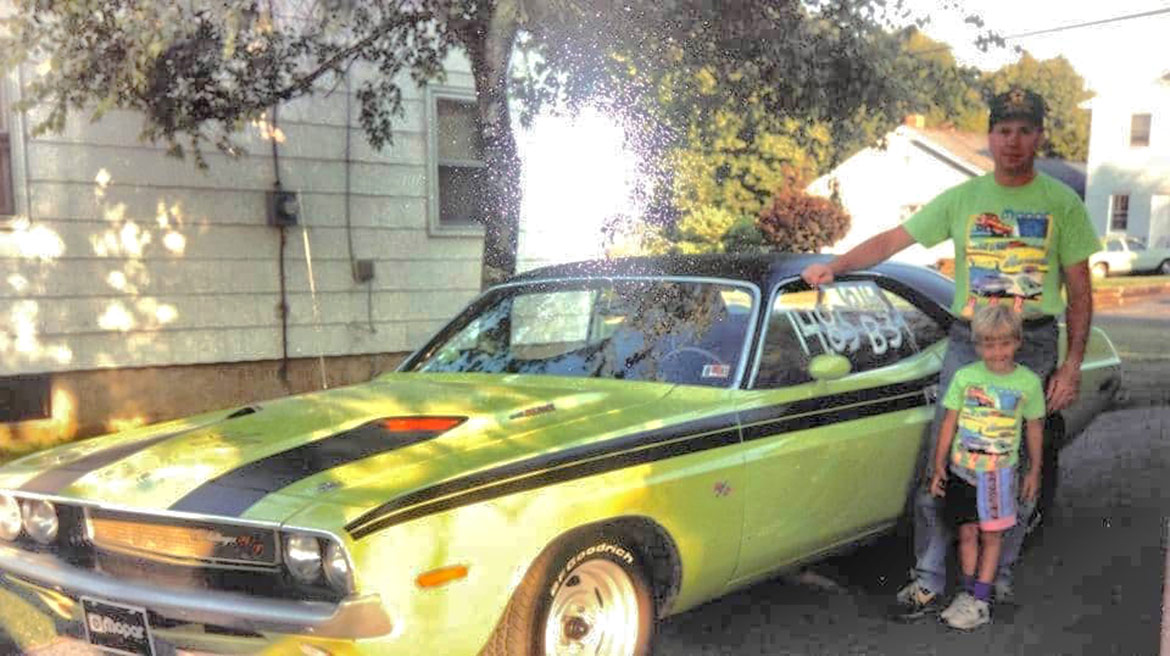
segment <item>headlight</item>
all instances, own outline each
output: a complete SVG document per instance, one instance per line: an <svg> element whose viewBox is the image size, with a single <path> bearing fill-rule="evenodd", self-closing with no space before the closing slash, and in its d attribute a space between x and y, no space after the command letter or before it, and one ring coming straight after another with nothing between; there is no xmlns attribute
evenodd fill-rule
<svg viewBox="0 0 1170 656"><path fill-rule="evenodd" d="M47 545L52 542L57 536L59 524L56 510L52 503L42 500L29 500L24 502L23 511L23 528L36 542Z"/></svg>
<svg viewBox="0 0 1170 656"><path fill-rule="evenodd" d="M20 505L13 496L5 495L0 495L0 539L8 541L15 540L20 534L22 526L22 517Z"/></svg>
<svg viewBox="0 0 1170 656"><path fill-rule="evenodd" d="M322 566L322 561L320 544L316 537L295 534L287 536L285 543L285 564L289 571L296 580L305 583L313 583L320 577Z"/></svg>
<svg viewBox="0 0 1170 656"><path fill-rule="evenodd" d="M343 592L349 592L350 584L350 568L343 549L337 542L330 541L326 547L323 567L326 580L337 590Z"/></svg>

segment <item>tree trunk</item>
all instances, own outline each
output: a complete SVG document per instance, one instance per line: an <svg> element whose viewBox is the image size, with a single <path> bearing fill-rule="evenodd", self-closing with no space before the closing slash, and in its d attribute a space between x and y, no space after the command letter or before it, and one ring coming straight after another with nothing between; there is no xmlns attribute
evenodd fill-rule
<svg viewBox="0 0 1170 656"><path fill-rule="evenodd" d="M489 183L489 198L485 199L484 238L481 283L485 287L501 282L515 273L519 226L521 191L521 167L514 134L511 125L507 94L510 59L520 20L519 0L497 0L489 21L478 25L481 29L468 31L464 38L471 61L477 95L477 103L482 132L484 155Z"/></svg>

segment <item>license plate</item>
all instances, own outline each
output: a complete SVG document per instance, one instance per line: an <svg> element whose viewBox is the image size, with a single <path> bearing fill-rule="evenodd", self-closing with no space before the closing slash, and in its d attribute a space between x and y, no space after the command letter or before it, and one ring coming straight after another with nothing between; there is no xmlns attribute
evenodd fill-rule
<svg viewBox="0 0 1170 656"><path fill-rule="evenodd" d="M153 656L154 652L150 630L145 609L127 606L83 597L82 601L87 641L91 644L114 653L138 656Z"/></svg>

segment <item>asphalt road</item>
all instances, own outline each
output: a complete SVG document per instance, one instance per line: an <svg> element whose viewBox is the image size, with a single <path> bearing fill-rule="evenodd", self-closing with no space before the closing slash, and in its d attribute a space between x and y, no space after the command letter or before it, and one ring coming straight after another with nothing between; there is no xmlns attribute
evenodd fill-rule
<svg viewBox="0 0 1170 656"><path fill-rule="evenodd" d="M1159 298L1099 313L1095 322L1114 338L1124 360L1123 396L1118 410L1100 415L1083 435L1063 452L1056 514L1026 552L1017 569L1017 605L995 607L992 624L970 633L955 632L931 619L905 625L887 619L894 593L905 581L912 561L907 536L890 536L850 554L821 563L798 575L767 581L665 621L655 642L655 654L672 656L821 654L910 655L1061 654L1148 656L1158 655L1170 512L1170 486L1166 486L1170 447L1170 299Z"/></svg>

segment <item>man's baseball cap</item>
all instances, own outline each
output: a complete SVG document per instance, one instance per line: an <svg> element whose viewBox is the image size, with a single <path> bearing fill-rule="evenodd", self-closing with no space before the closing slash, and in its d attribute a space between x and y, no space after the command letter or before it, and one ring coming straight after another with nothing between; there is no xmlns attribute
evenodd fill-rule
<svg viewBox="0 0 1170 656"><path fill-rule="evenodd" d="M993 97L990 103L990 112L989 129L993 128L1000 121L1011 119L1023 119L1031 121L1038 127L1043 127L1045 112L1045 106L1043 98L1037 93L1017 87L1014 87L1006 92Z"/></svg>

